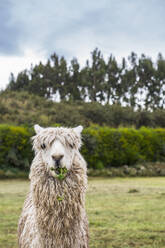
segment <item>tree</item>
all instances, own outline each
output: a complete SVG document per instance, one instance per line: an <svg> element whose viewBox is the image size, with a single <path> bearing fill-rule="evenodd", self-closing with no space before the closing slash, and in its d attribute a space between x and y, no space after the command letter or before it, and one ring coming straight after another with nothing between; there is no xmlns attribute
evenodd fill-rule
<svg viewBox="0 0 165 248"><path fill-rule="evenodd" d="M8 84L7 89L17 91L21 91L23 89L27 89L29 85L29 78L27 70L25 70L21 72L17 75L17 79L15 79L13 73L11 73L10 77L9 86Z"/></svg>
<svg viewBox="0 0 165 248"><path fill-rule="evenodd" d="M19 73L16 78L11 74L7 90L16 91L27 91L34 94L45 97L47 99L55 99L55 95L62 101L87 101L111 104L116 104L125 106L129 106L135 109L155 110L156 108L165 108L165 61L162 55L159 53L156 63L153 63L152 59L142 54L140 58L133 51L130 55L127 60L123 57L121 65L119 64L114 56L110 55L106 63L101 52L97 47L91 53L91 59L86 61L85 67L81 68L78 60L74 57L70 62L70 66L64 57L59 57L56 53L52 54L45 64L41 62L33 67L29 70L25 70Z"/></svg>
<svg viewBox="0 0 165 248"><path fill-rule="evenodd" d="M140 99L144 99L144 105L146 110L151 109L153 109L155 104L154 101L154 91L156 90L155 85L156 87L155 80L155 70L153 66L153 63L151 59L146 57L144 54L142 54L140 59L139 60L138 70L139 86Z"/></svg>
<svg viewBox="0 0 165 248"><path fill-rule="evenodd" d="M155 93L155 104L157 108L161 108L161 109L165 107L165 61L162 55L159 52L157 62L157 67L155 73L155 78L156 82L155 89L154 95Z"/></svg>
<svg viewBox="0 0 165 248"><path fill-rule="evenodd" d="M135 107L137 104L137 96L139 85L138 79L137 76L137 70L138 66L137 59L137 54L133 52L132 52L130 56L129 55L128 60L130 64L130 68L126 70L124 76L125 80L123 85L125 85L126 92L127 96L127 101L131 107L135 108Z"/></svg>
<svg viewBox="0 0 165 248"><path fill-rule="evenodd" d="M98 101L101 102L105 99L104 92L105 79L106 71L106 67L105 62L101 53L101 51L100 51L96 48L91 54L91 65L90 67L89 62L87 59L86 66L84 69L85 78L87 83L88 96L91 101L94 102Z"/></svg>
<svg viewBox="0 0 165 248"><path fill-rule="evenodd" d="M117 63L116 59L111 55L109 56L108 62L106 66L106 79L104 89L106 96L106 102L108 105L111 101L111 103L115 103L116 101L120 99L121 94L119 93L121 92L120 87L119 76L120 70Z"/></svg>
<svg viewBox="0 0 165 248"><path fill-rule="evenodd" d="M46 71L46 67L40 62L38 66L37 64L34 68L31 68L31 78L28 89L29 92L37 95L42 96L47 98L49 95L48 91L49 85L49 83L46 77L45 72Z"/></svg>
<svg viewBox="0 0 165 248"><path fill-rule="evenodd" d="M58 90L59 88L60 97L62 101L65 100L69 100L69 96L70 92L69 87L69 73L67 67L67 63L64 57L61 57L59 63L59 71L58 69L59 75L59 83Z"/></svg>
<svg viewBox="0 0 165 248"><path fill-rule="evenodd" d="M82 100L82 96L81 91L82 87L81 84L80 67L80 66L76 58L73 58L71 61L71 66L70 64L69 71L70 75L69 76L69 84L68 88L69 92L69 99L73 101Z"/></svg>

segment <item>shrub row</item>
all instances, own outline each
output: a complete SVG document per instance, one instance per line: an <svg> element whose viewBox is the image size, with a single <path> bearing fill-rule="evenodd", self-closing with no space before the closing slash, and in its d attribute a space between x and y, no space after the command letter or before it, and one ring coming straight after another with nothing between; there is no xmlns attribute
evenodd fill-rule
<svg viewBox="0 0 165 248"><path fill-rule="evenodd" d="M102 127L95 126L84 129L84 135L84 145L82 149L82 152L88 162L89 167L98 169L114 167L120 167L124 165L131 166L138 163L150 162L161 161L165 161L165 129L160 129L142 128L138 130L131 128L121 128L117 129L106 127Z"/></svg>
<svg viewBox="0 0 165 248"><path fill-rule="evenodd" d="M0 170L8 170L8 168L17 169L21 171L28 171L32 160L33 154L30 139L32 135L33 131L27 128L22 127L5 125L1 124L0 127Z"/></svg>
<svg viewBox="0 0 165 248"><path fill-rule="evenodd" d="M127 166L129 168L137 164L143 164L147 162L165 161L165 129L160 129L142 128L138 130L131 128L122 128L116 129L107 127L91 126L83 130L83 140L82 153L87 161L89 169L109 169ZM34 130L23 127L4 125L0 125L0 174L3 174L2 170L6 172L10 169L17 171L28 172L33 156L30 138L34 134Z"/></svg>

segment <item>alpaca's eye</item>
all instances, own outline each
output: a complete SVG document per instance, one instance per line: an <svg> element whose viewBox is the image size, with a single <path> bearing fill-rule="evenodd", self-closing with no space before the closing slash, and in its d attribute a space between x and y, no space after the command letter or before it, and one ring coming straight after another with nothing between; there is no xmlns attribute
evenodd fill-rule
<svg viewBox="0 0 165 248"><path fill-rule="evenodd" d="M74 149L73 148L75 147L71 144L69 144L70 148Z"/></svg>
<svg viewBox="0 0 165 248"><path fill-rule="evenodd" d="M43 143L41 146L42 149L45 149L46 147L47 146Z"/></svg>

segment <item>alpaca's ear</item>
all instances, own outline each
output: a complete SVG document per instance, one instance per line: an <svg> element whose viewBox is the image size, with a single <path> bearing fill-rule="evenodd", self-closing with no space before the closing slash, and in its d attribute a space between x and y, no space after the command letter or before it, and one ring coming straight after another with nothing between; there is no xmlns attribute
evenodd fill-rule
<svg viewBox="0 0 165 248"><path fill-rule="evenodd" d="M83 126L79 125L81 126L76 126L78 127L72 129L75 131L78 135L80 135L83 129Z"/></svg>
<svg viewBox="0 0 165 248"><path fill-rule="evenodd" d="M34 124L34 129L36 133L37 134L43 130L45 128L40 127L37 123L35 126Z"/></svg>

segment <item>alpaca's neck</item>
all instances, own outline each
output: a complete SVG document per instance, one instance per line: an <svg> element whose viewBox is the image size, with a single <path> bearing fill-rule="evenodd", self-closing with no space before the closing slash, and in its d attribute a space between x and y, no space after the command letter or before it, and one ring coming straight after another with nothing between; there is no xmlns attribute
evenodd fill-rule
<svg viewBox="0 0 165 248"><path fill-rule="evenodd" d="M62 243L64 245L62 247L83 247L80 242L84 242L82 239L82 233L84 233L84 227L82 223L85 219L85 193L87 185L86 168L85 162L78 152L75 156L72 167L65 179L61 181L56 178L53 178L45 168L46 168L42 161L41 157L39 156L34 159L31 169L30 177L31 181L31 190L32 200L35 208L36 222L40 235L42 241L44 245L43 247L61 247ZM47 239L50 243L45 243Z"/></svg>
<svg viewBox="0 0 165 248"><path fill-rule="evenodd" d="M72 168L69 172L65 179L61 181L57 178L53 178L45 169L46 168L41 159L34 160L31 171L31 187L33 198L34 204L36 207L36 212L37 216L38 224L44 228L48 228L50 232L54 230L54 222L58 223L58 228L66 228L77 223L82 216L84 210L85 198L84 200L85 194L87 181L86 174L85 165L81 164L83 160L81 157L75 157Z"/></svg>
<svg viewBox="0 0 165 248"><path fill-rule="evenodd" d="M46 172L45 171L45 175L41 173L43 175L34 182L32 182L32 190L34 198L33 198L37 207L41 206L43 208L50 209L48 210L53 210L59 208L60 211L64 211L65 213L66 209L64 208L74 208L76 203L79 206L84 205L84 196L86 189L86 179L85 175L81 176L82 172L84 174L82 169L77 167L77 168L71 170L63 181L60 180L51 176Z"/></svg>

